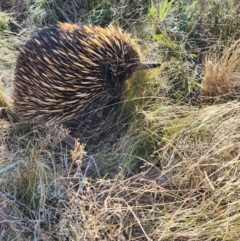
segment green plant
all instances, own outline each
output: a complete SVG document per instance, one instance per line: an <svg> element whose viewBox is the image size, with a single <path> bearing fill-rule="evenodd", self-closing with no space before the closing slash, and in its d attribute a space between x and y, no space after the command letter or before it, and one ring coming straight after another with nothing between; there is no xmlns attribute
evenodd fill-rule
<svg viewBox="0 0 240 241"><path fill-rule="evenodd" d="M161 22L164 22L166 20L170 13L172 13L175 9L175 7L173 7L173 2L174 4L175 0L167 1L169 0L163 0L158 9L156 7L153 1L151 1L151 7L148 14L149 18L155 21L157 20Z"/></svg>
<svg viewBox="0 0 240 241"><path fill-rule="evenodd" d="M199 0L191 1L190 5L189 3L188 5L189 1L185 0L181 0L179 6L179 18L180 22L179 26L179 30L188 33L192 33L193 30L194 32L194 28L198 21L199 13Z"/></svg>
<svg viewBox="0 0 240 241"><path fill-rule="evenodd" d="M194 70L197 57L195 53L191 52L190 47L190 42L194 36L197 25L199 13L199 0L190 2L188 1L179 1L176 4L175 1L163 1L157 8L155 5L153 1L152 1L148 16L153 22L157 32L152 36L160 45L169 50L169 58L171 65L175 65L175 70L172 74L173 91L170 91L170 95L175 99L180 100L187 99L194 92L199 90L199 86L195 71Z"/></svg>

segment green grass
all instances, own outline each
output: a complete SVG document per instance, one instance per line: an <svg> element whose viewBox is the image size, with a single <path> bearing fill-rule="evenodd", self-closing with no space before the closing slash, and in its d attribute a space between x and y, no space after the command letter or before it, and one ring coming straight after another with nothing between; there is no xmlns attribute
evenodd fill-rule
<svg viewBox="0 0 240 241"><path fill-rule="evenodd" d="M12 123L11 118L0 117L0 240L148 240L227 241L238 240L240 236L240 222L239 207L240 180L239 151L240 142L239 61L239 4L232 0L224 1L217 0L205 1L162 1L158 4L153 1L149 5L144 1L101 1L89 1L87 5L82 1L45 1L21 1L21 13L16 13L17 2L5 1L4 13L0 12L0 104L0 108L11 108L11 97L14 66L19 46L27 40L38 27L42 27L57 21L70 21L78 23L90 23L104 26L110 23L121 26L133 36L139 44L142 51L142 59L162 62L162 67L152 70L136 73L128 82L110 128L99 142L84 145L81 138L73 151L65 142L68 131L61 127L53 126L36 126L25 123ZM5 20L6 16L11 18L10 22ZM210 99L206 93L211 93ZM7 172L5 166L10 168Z"/></svg>

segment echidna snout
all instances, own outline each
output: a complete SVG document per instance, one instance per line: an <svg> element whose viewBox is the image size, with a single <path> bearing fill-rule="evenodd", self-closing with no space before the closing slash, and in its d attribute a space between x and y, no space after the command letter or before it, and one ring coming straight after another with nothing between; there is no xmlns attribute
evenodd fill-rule
<svg viewBox="0 0 240 241"><path fill-rule="evenodd" d="M21 50L16 63L13 95L14 107L15 113L23 119L43 123L57 120L61 123L78 123L81 118L86 114L92 115L96 111L119 99L126 81L135 70L159 67L159 63L141 63L139 58L138 47L128 35L123 33L120 29L112 26L105 28L94 26L79 26L74 24L62 23L45 28L36 33L30 40L28 40Z"/></svg>

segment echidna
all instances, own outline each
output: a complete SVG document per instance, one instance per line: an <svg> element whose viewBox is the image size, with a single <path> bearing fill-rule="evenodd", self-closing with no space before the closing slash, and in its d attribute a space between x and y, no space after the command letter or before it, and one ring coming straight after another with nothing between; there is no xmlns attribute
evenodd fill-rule
<svg viewBox="0 0 240 241"><path fill-rule="evenodd" d="M77 124L82 117L92 114L112 103L119 98L127 79L128 79L135 70L158 67L159 63L141 63L139 57L137 45L132 41L129 35L125 34L118 28L111 26L107 28L103 28L95 26L79 26L74 24L64 23L59 23L41 30L34 35L22 48L17 60L15 71L14 89L13 94L14 108L14 112L24 120L32 120L36 122L57 121L60 123Z"/></svg>

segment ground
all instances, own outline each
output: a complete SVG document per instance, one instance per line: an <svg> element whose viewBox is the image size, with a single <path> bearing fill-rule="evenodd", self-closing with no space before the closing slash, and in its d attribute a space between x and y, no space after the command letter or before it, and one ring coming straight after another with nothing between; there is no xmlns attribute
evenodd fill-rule
<svg viewBox="0 0 240 241"><path fill-rule="evenodd" d="M239 5L238 1L228 0L223 2L219 0L205 1L119 1L113 0L93 1L69 1L57 0L9 1L2 0L0 6L0 135L0 240L140 240L213 241L238 240L240 236L240 200L240 107L239 96L240 84ZM121 103L114 116L113 124L97 142L86 143L79 139L74 149L66 142L67 130L58 125L42 126L16 122L11 113L12 106L11 97L13 86L15 62L20 48L32 35L35 31L57 21L106 26L110 23L123 29L139 44L143 60L160 62L162 67L137 73L129 79L122 97Z"/></svg>

